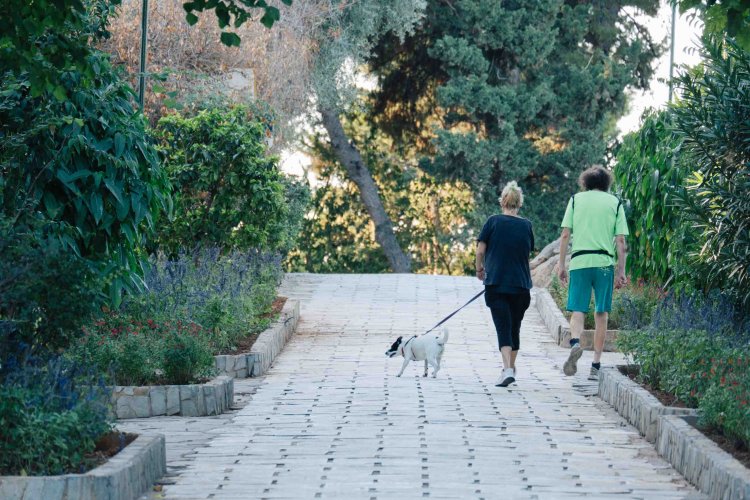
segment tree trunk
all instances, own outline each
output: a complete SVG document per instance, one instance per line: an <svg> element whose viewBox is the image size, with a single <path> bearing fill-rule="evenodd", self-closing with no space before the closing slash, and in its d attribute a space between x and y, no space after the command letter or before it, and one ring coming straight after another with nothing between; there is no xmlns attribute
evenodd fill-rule
<svg viewBox="0 0 750 500"><path fill-rule="evenodd" d="M359 152L350 142L344 131L337 113L328 109L320 108L323 124L328 133L334 153L346 171L348 177L358 188L361 199L375 226L375 239L384 252L392 270L397 273L406 273L411 272L411 264L410 257L400 248L393 229L393 224L386 213L380 198L377 186Z"/></svg>

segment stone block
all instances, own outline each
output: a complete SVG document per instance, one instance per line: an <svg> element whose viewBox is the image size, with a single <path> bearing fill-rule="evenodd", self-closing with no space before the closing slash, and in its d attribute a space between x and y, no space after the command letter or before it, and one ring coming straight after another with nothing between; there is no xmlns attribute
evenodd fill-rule
<svg viewBox="0 0 750 500"><path fill-rule="evenodd" d="M181 385L183 386L178 386L180 391L180 415L185 416L199 416L195 399L197 390L196 392L193 385Z"/></svg>
<svg viewBox="0 0 750 500"><path fill-rule="evenodd" d="M150 399L147 392L145 395L136 395L132 396L129 400L130 407L137 418L144 418L152 416L151 412L150 403Z"/></svg>
<svg viewBox="0 0 750 500"><path fill-rule="evenodd" d="M151 416L157 416L166 415L167 409L167 390L165 386L155 386L150 389L149 395L151 408Z"/></svg>
<svg viewBox="0 0 750 500"><path fill-rule="evenodd" d="M136 418L136 415L131 405L130 399L134 396L126 395L123 390L118 396L116 400L115 411L117 418L120 419Z"/></svg>
<svg viewBox="0 0 750 500"><path fill-rule="evenodd" d="M696 416L661 415L658 421L658 435L656 443L657 451L704 494L717 499L750 499L750 470L722 449L711 440L694 427Z"/></svg>
<svg viewBox="0 0 750 500"><path fill-rule="evenodd" d="M20 477L4 476L0 476L0 498L11 500L20 500L23 498L28 482L26 478Z"/></svg>
<svg viewBox="0 0 750 500"><path fill-rule="evenodd" d="M216 415L221 412L218 405L216 395L216 385L210 384L205 384L202 388L203 398L205 407L205 411L206 415Z"/></svg>
<svg viewBox="0 0 750 500"><path fill-rule="evenodd" d="M166 415L177 415L180 411L180 387L176 385L166 385L167 397L167 404Z"/></svg>
<svg viewBox="0 0 750 500"><path fill-rule="evenodd" d="M600 371L598 391L599 397L611 405L651 443L655 442L657 434L657 426L660 415L672 414L677 415L695 415L697 410L685 408L668 407L663 405L660 401L640 385L621 373L618 368L606 367Z"/></svg>
<svg viewBox="0 0 750 500"><path fill-rule="evenodd" d="M40 497L46 500L63 500L66 487L66 481L65 476L59 476L55 477L46 477L42 482L42 493Z"/></svg>

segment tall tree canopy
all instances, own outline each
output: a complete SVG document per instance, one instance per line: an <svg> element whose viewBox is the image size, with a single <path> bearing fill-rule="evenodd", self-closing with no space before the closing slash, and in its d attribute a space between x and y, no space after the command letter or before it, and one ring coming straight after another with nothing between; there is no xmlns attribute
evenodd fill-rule
<svg viewBox="0 0 750 500"><path fill-rule="evenodd" d="M615 120L626 110L626 88L646 88L652 76L651 64L663 49L637 20L636 13L655 14L659 3L653 0L594 1L560 0L519 1L463 0L452 2L433 0L428 3L423 24L404 43L391 36L377 45L370 63L380 82L374 116L381 127L407 147L414 144L423 155L421 167L440 178L466 181L474 189L480 218L496 209L499 190L508 180L518 180L527 194L525 212L534 222L542 244L551 240L556 233L566 200L575 190L575 180L580 169L603 160L615 133Z"/></svg>

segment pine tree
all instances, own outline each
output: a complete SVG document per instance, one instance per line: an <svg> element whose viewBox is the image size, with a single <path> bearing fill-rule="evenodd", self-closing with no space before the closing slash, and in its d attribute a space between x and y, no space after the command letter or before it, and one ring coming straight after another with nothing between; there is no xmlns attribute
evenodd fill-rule
<svg viewBox="0 0 750 500"><path fill-rule="evenodd" d="M579 1L550 0L524 1L464 0L449 2L429 1L424 20L419 29L403 43L390 37L378 45L370 64L380 80L375 117L380 126L403 143L416 145L424 155L420 165L440 178L463 180L473 187L477 201L479 219L497 210L498 191L508 180L518 180L527 194L524 214L533 220L541 245L552 240L557 232L566 200L575 190L575 180L581 169L604 160L615 134L615 121L626 110L626 88L646 88L652 76L651 63L663 49L633 17L636 10L651 15L656 13L658 1Z"/></svg>

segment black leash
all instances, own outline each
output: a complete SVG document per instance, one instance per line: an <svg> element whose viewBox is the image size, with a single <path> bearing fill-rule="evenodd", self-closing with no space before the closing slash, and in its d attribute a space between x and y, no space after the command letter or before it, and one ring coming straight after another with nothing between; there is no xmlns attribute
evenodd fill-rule
<svg viewBox="0 0 750 500"><path fill-rule="evenodd" d="M450 314L430 329L425 332L424 335L434 330L443 324L468 305L475 300L485 293L485 290L483 290L477 294L473 297L465 304Z"/></svg>

